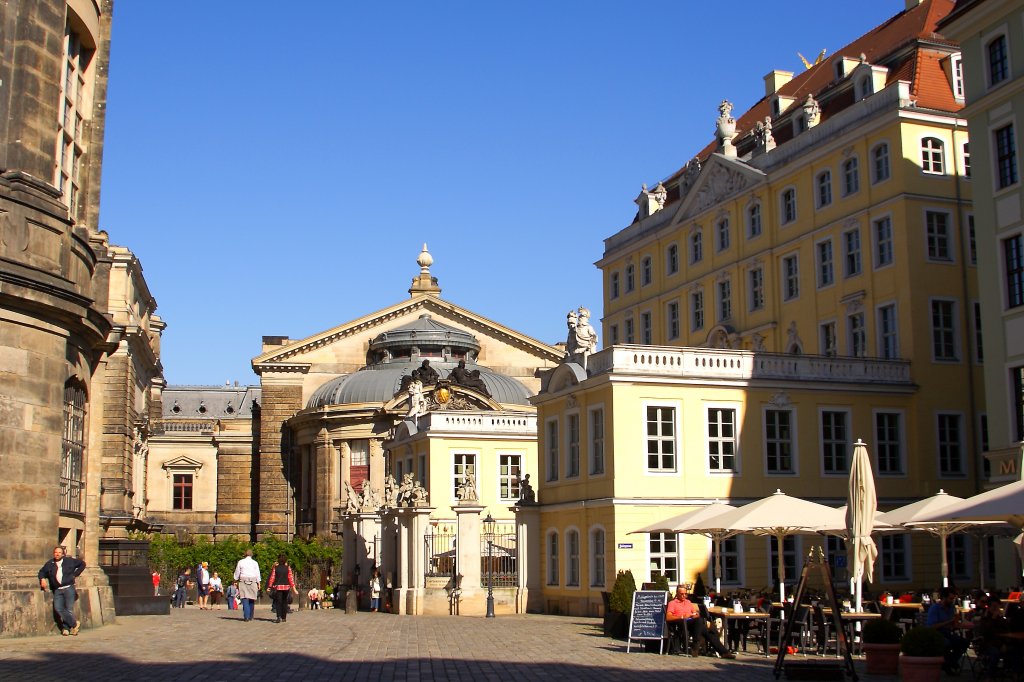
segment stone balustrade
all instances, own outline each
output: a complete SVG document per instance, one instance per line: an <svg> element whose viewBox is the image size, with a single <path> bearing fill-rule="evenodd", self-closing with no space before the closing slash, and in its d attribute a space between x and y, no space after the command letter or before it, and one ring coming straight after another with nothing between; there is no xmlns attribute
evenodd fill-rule
<svg viewBox="0 0 1024 682"><path fill-rule="evenodd" d="M591 376L606 373L672 377L695 379L739 381L763 379L812 381L838 383L860 383L911 384L910 361L863 358L782 354L723 349L618 345L603 350L589 357L588 369Z"/></svg>
<svg viewBox="0 0 1024 682"><path fill-rule="evenodd" d="M457 433L470 433L482 431L495 434L535 436L537 427L536 415L504 412L450 412L436 411L419 418L418 426L419 430L441 431Z"/></svg>

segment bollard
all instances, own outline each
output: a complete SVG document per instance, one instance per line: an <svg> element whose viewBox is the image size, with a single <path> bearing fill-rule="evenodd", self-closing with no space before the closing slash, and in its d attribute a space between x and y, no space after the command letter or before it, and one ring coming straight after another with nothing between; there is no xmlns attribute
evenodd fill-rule
<svg viewBox="0 0 1024 682"><path fill-rule="evenodd" d="M354 614L358 612L358 591L353 589L347 591L345 595L345 614Z"/></svg>

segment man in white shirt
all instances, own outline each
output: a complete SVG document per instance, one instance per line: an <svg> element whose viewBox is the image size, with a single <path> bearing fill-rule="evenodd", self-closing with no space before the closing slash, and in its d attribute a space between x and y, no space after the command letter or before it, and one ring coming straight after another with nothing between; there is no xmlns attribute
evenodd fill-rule
<svg viewBox="0 0 1024 682"><path fill-rule="evenodd" d="M243 621L253 621L255 600L259 594L261 578L259 565L253 558L253 549L247 549L245 557L237 562L233 577L238 583L239 597L242 601L243 611Z"/></svg>

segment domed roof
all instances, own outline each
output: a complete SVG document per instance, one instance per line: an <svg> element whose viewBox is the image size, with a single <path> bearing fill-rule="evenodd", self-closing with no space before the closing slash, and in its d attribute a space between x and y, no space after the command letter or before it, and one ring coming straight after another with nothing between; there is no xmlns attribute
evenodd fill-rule
<svg viewBox="0 0 1024 682"><path fill-rule="evenodd" d="M399 390L403 376L409 375L421 363L417 362L393 362L365 367L355 373L330 380L315 391L308 403L308 408L318 408L330 405L342 405L356 403L386 402L392 399ZM499 374L474 363L467 363L466 369L480 371L480 376L494 400L502 404L529 405L530 393L523 384L511 377ZM431 359L431 365L444 379L458 362L442 362Z"/></svg>
<svg viewBox="0 0 1024 682"><path fill-rule="evenodd" d="M308 403L309 408L357 403L388 402L399 392L403 377L410 375L426 358L442 378L446 378L461 360L465 360L467 370L479 370L481 378L494 400L502 404L529 405L531 395L524 385L510 377L496 373L485 367L476 364L473 360L481 345L470 332L437 321L425 312L415 321L379 334L370 342L369 353L371 364L352 374L336 378L319 387Z"/></svg>

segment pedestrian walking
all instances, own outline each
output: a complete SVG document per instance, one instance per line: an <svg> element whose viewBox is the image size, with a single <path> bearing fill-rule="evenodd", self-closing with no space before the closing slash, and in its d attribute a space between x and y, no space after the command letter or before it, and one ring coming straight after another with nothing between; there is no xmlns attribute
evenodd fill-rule
<svg viewBox="0 0 1024 682"><path fill-rule="evenodd" d="M184 608L187 600L187 591L191 584L191 568L185 568L179 575L176 580L176 588L173 597L173 606L176 608Z"/></svg>
<svg viewBox="0 0 1024 682"><path fill-rule="evenodd" d="M238 597L239 591L237 582L232 582L226 589L227 608L230 610L238 610Z"/></svg>
<svg viewBox="0 0 1024 682"><path fill-rule="evenodd" d="M287 622L289 590L298 594L292 570L288 565L286 555L281 553L278 558L278 564L271 570L267 590L272 594L273 606L277 617L275 623Z"/></svg>
<svg viewBox="0 0 1024 682"><path fill-rule="evenodd" d="M159 596L159 588L161 577L160 573L154 570L152 574L152 582L154 590L154 596Z"/></svg>
<svg viewBox="0 0 1024 682"><path fill-rule="evenodd" d="M206 610L209 608L208 603L210 587L210 573L208 569L208 562L204 561L197 567L196 575L197 593L197 599L198 605L201 610Z"/></svg>
<svg viewBox="0 0 1024 682"><path fill-rule="evenodd" d="M86 568L85 562L73 557L66 557L63 547L57 545L53 550L53 558L45 563L38 573L41 590L50 589L53 595L53 609L57 616L61 630L62 635L66 636L79 634L80 625L73 613L73 607L76 599L75 580Z"/></svg>
<svg viewBox="0 0 1024 682"><path fill-rule="evenodd" d="M261 578L259 566L253 558L253 549L247 549L244 557L237 562L232 578L239 583L239 596L242 602L243 621L253 621L255 601L259 594Z"/></svg>
<svg viewBox="0 0 1024 682"><path fill-rule="evenodd" d="M224 589L222 580L219 576L218 572L214 571L210 580L209 604L211 611L212 608L220 603L220 599L224 594Z"/></svg>

